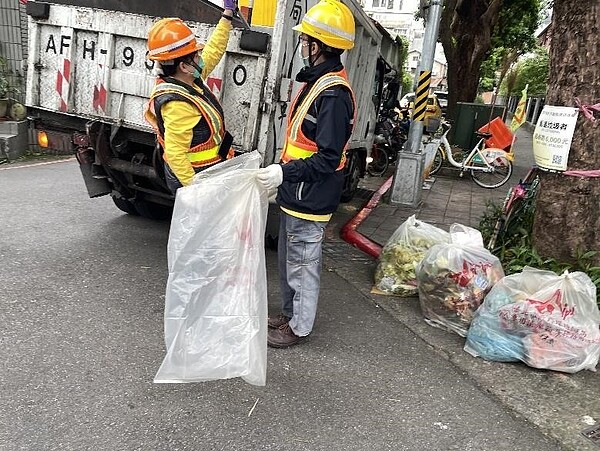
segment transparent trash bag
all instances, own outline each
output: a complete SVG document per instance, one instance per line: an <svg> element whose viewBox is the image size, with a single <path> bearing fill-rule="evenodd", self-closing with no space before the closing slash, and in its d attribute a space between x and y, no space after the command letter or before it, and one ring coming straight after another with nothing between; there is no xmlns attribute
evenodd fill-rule
<svg viewBox="0 0 600 451"><path fill-rule="evenodd" d="M420 305L426 322L431 325L452 331L464 337L475 313L494 284L504 277L504 273L500 261L483 246L483 240L479 231L459 224L453 224L450 228L450 243L435 245L429 249L416 270Z"/></svg>
<svg viewBox="0 0 600 451"><path fill-rule="evenodd" d="M156 383L195 382L240 377L253 385L266 385L267 286L264 245L264 236L268 205L267 192L257 184L256 175L261 159L256 151L218 164L196 175L191 185L178 190L175 203L168 243L168 263L169 275L166 289L164 330L167 353L154 379Z"/></svg>
<svg viewBox="0 0 600 451"><path fill-rule="evenodd" d="M467 335L464 350L474 356L494 361L522 361L532 367L572 373L585 369L594 371L600 356L600 314L596 301L596 287L584 272L566 273L560 276L552 272L527 267L520 273L507 276L493 287L476 313Z"/></svg>
<svg viewBox="0 0 600 451"><path fill-rule="evenodd" d="M375 286L372 291L378 294L383 294L405 296L412 296L417 294L417 285L415 269L423 258L427 250L436 244L448 243L450 239L449 233L425 222L418 220L413 215L403 222L389 239L381 252L375 274Z"/></svg>

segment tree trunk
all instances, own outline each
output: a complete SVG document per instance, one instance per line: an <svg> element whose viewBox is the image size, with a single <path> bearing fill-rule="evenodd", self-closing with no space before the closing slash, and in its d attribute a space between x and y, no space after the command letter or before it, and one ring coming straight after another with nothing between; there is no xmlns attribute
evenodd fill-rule
<svg viewBox="0 0 600 451"><path fill-rule="evenodd" d="M457 102L472 102L476 99L480 75L480 67L491 49L491 36L494 28L499 18L499 12L504 0L446 0L440 24L440 39L442 43L448 64L448 116L453 117Z"/></svg>
<svg viewBox="0 0 600 451"><path fill-rule="evenodd" d="M517 50L511 49L502 59L500 73L497 85L499 89L503 81L511 67L515 64L521 54ZM508 98L510 95L510 91L508 91L507 96Z"/></svg>
<svg viewBox="0 0 600 451"><path fill-rule="evenodd" d="M533 236L534 246L541 255L554 258L560 261L573 262L578 252L594 250L599 252L594 259L600 264L600 178L581 178L558 174L542 173L536 208ZM575 106L575 97L579 98L583 104L594 104L600 102L600 30L598 24L600 20L600 3L596 0L583 0L576 2L569 0L554 0L549 82L546 104L557 106ZM586 119L580 112L569 155L568 168L579 170L600 170L600 121L593 122Z"/></svg>

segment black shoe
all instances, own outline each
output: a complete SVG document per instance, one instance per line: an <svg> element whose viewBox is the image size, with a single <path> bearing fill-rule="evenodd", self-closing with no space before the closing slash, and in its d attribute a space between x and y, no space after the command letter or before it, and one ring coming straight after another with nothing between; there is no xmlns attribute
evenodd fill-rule
<svg viewBox="0 0 600 451"><path fill-rule="evenodd" d="M277 329L286 324L290 321L290 318L281 313L277 315L273 317L274 316L269 316L268 319L268 327L272 329Z"/></svg>

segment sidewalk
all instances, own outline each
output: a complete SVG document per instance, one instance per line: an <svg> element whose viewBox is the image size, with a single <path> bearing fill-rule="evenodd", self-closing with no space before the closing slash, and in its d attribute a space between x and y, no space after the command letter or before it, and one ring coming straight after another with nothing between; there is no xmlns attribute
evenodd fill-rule
<svg viewBox="0 0 600 451"><path fill-rule="evenodd" d="M359 232L380 244L384 245L398 226L411 215L415 214L417 218L447 230L450 225L456 222L476 228L488 202L502 203L510 187L514 185L525 176L534 162L532 150L532 134L521 128L517 132L517 140L515 144L515 158L512 176L506 184L499 188L490 190L482 188L475 184L467 172L461 179L457 169L445 166L436 176L431 189L422 191L422 201L420 206L415 209L394 206L389 204L390 190L372 214L359 226ZM381 185L382 179L377 177L370 177L364 180L363 187L368 190L375 190Z"/></svg>
<svg viewBox="0 0 600 451"><path fill-rule="evenodd" d="M361 186L360 200L351 204L342 205L331 221L324 250L326 267L343 277L376 305L382 308L429 345L443 358L448 360L461 370L467 378L491 394L510 411L538 427L545 434L560 442L565 449L580 450L600 450L599 446L582 436L581 432L600 421L600 378L597 373L583 371L573 375L533 369L525 365L490 362L475 358L463 351L464 339L456 335L427 325L423 320L418 299L371 294L376 261L339 238L339 229L354 216L371 196L393 172L382 178L366 177ZM400 224L413 214L419 219L447 230L451 224L456 222L476 228L488 200L499 204L503 201L509 188L522 179L533 163L532 134L522 127L517 133L513 176L506 185L494 190L487 190L476 185L467 173L461 180L456 170L444 168L437 175L431 189L422 191L422 204L415 209L389 205L389 192L358 228L358 232L383 246Z"/></svg>

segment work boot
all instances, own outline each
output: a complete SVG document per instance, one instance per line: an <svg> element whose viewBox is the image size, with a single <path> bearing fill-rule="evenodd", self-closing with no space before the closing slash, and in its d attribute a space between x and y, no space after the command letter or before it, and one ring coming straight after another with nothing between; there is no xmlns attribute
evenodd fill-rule
<svg viewBox="0 0 600 451"><path fill-rule="evenodd" d="M268 327L274 329L276 329L286 324L290 321L290 318L281 313L275 316L269 316L268 319Z"/></svg>
<svg viewBox="0 0 600 451"><path fill-rule="evenodd" d="M276 329L272 329L268 330L267 341L268 346L275 348L286 348L300 343L305 340L306 337L301 337L296 335L292 330L288 323L287 323Z"/></svg>

